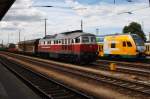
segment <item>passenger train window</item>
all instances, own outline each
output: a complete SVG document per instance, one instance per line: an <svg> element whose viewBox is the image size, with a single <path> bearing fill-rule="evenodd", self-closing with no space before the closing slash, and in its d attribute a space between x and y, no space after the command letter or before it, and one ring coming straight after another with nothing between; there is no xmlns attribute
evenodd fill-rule
<svg viewBox="0 0 150 99"><path fill-rule="evenodd" d="M56 44L58 44L58 40L56 40Z"/></svg>
<svg viewBox="0 0 150 99"><path fill-rule="evenodd" d="M127 42L123 41L123 47L126 47L126 43Z"/></svg>
<svg viewBox="0 0 150 99"><path fill-rule="evenodd" d="M67 39L65 39L65 44L67 44Z"/></svg>
<svg viewBox="0 0 150 99"><path fill-rule="evenodd" d="M75 43L80 43L80 38L76 38L75 41Z"/></svg>
<svg viewBox="0 0 150 99"><path fill-rule="evenodd" d="M72 39L71 43L74 43L74 39Z"/></svg>
<svg viewBox="0 0 150 99"><path fill-rule="evenodd" d="M132 47L132 46L131 42L128 41L127 43L128 47Z"/></svg>
<svg viewBox="0 0 150 99"><path fill-rule="evenodd" d="M46 42L49 44L50 44L50 41Z"/></svg>
<svg viewBox="0 0 150 99"><path fill-rule="evenodd" d="M61 40L59 40L59 45L61 42Z"/></svg>
<svg viewBox="0 0 150 99"><path fill-rule="evenodd" d="M88 43L89 41L89 37L82 37L82 42L84 43Z"/></svg>
<svg viewBox="0 0 150 99"><path fill-rule="evenodd" d="M64 44L64 40L62 40L62 44Z"/></svg>
<svg viewBox="0 0 150 99"><path fill-rule="evenodd" d="M70 39L68 39L68 44L70 44Z"/></svg>
<svg viewBox="0 0 150 99"><path fill-rule="evenodd" d="M116 44L115 43L111 43L111 48L116 48Z"/></svg>

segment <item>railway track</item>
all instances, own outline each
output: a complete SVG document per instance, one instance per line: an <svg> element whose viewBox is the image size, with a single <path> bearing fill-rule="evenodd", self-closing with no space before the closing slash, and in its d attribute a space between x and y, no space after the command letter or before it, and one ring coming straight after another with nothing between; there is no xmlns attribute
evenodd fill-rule
<svg viewBox="0 0 150 99"><path fill-rule="evenodd" d="M118 72L128 74L137 75L138 76L150 78L150 71L147 69L135 68L137 67L129 66L127 64L127 67L124 63L123 65L121 64L116 63L117 65L116 69L117 68L116 72ZM101 61L91 64L95 66L90 68L99 69L100 70L101 69L105 70L110 71L110 70L109 66L111 62L103 61Z"/></svg>
<svg viewBox="0 0 150 99"><path fill-rule="evenodd" d="M42 74L35 72L30 69L23 67L13 62L11 62L4 58L0 57L0 63L1 63L8 69L20 78L29 86L40 95L42 99L72 99L70 98L75 99L92 99L92 97L90 96L85 95L85 94L78 91L74 89L68 87L62 84L57 82L54 80L42 75Z"/></svg>
<svg viewBox="0 0 150 99"><path fill-rule="evenodd" d="M98 82L100 82L114 86L119 87L119 88L127 90L135 93L135 92L139 94L145 95L149 97L150 97L150 85L139 82L135 82L123 79L121 79L113 77L100 74L97 74L93 72L89 71L84 67L76 68L78 67L69 67L59 66L57 63L57 66L53 64L51 64L48 62L46 62L38 60L25 57L21 56L12 56L18 59L21 59L27 62L34 64L39 64L37 65L42 66L44 67L56 69L60 71L67 72L70 74L71 74L82 77L94 80ZM11 54L10 56L12 57Z"/></svg>
<svg viewBox="0 0 150 99"><path fill-rule="evenodd" d="M135 61L136 62L129 62L116 60L110 60L100 59L102 60L97 60L97 62L108 64L109 63L117 63L119 65L126 67L133 67L142 69L146 69L150 70L150 59L148 64L148 62L143 63Z"/></svg>

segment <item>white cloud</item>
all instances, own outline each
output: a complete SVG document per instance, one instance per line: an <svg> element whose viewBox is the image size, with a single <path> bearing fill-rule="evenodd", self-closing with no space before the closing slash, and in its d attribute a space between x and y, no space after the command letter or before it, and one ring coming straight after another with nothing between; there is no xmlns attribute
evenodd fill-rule
<svg viewBox="0 0 150 99"><path fill-rule="evenodd" d="M118 14L118 13L131 11L137 9L142 8L148 6L147 1L141 0L137 0L139 1L131 4L118 4L116 5L108 3L101 2L97 4L93 5L87 5L81 4L75 0L54 0L48 1L50 0L44 0L48 3L45 4L43 0L42 2L41 0L39 4L47 5L53 5L65 7L72 7L72 9L54 8L34 8L29 6L31 6L39 3L32 0L17 0L10 11L7 14L3 20L0 24L1 32L5 33L0 38L1 39L5 39L6 42L8 38L7 36L9 32L15 33L18 33L18 29L21 29L22 41L24 38L29 39L37 38L45 36L44 35L44 20L40 20L38 19L48 18L47 34L53 34L71 30L80 29L80 20L83 19L84 26L84 30L88 32L92 32L95 33L95 29L100 26L100 31L104 34L109 34L117 32L121 32L123 26L128 25L130 22L135 21L141 23L142 23L143 20L144 26L144 30L147 34L150 30L149 28L150 24L150 17L149 19L150 13L150 8L145 9L137 11L133 11L133 14L124 13L119 15ZM15 41L17 41L18 36L14 37Z"/></svg>

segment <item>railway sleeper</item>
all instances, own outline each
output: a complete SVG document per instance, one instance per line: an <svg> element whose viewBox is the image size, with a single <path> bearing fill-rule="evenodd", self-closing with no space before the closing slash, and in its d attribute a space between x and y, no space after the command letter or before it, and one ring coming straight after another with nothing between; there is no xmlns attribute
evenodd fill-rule
<svg viewBox="0 0 150 99"><path fill-rule="evenodd" d="M130 85L127 87L134 88L138 85Z"/></svg>
<svg viewBox="0 0 150 99"><path fill-rule="evenodd" d="M54 97L66 96L70 96L70 94L68 93L61 92L63 93L57 92L59 93L51 93L51 96ZM72 96L72 95L71 94L71 96Z"/></svg>
<svg viewBox="0 0 150 99"><path fill-rule="evenodd" d="M53 99L75 99L76 98L75 95L71 94L70 95L58 96ZM83 98L79 98L77 99L81 99Z"/></svg>
<svg viewBox="0 0 150 99"><path fill-rule="evenodd" d="M58 89L60 90L53 90L49 91L49 93L53 94L64 93L62 94L67 93L69 93L63 89Z"/></svg>

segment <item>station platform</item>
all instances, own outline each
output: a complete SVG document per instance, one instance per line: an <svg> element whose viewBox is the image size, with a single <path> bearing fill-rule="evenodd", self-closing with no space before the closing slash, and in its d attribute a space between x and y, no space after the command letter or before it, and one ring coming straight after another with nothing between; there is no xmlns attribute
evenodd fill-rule
<svg viewBox="0 0 150 99"><path fill-rule="evenodd" d="M8 70L1 64L0 65L0 99L42 99L37 95L27 86L20 80Z"/></svg>

